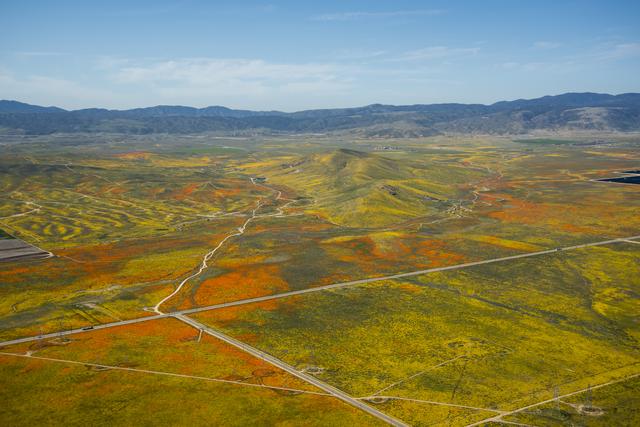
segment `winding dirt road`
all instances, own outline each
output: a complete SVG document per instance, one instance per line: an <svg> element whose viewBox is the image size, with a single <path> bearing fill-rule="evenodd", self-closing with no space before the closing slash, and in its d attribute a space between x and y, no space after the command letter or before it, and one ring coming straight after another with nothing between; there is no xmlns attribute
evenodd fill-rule
<svg viewBox="0 0 640 427"><path fill-rule="evenodd" d="M246 228L249 223L257 217L256 214L261 205L261 201L259 201L257 207L253 209L250 217L244 222L242 226L237 229L237 232L228 235L222 240L221 240L217 246L205 255L198 270L183 280L173 292L156 304L153 308L154 312L160 314L164 314L160 310L160 306L180 292L184 285L192 279L200 275L204 270L208 268L208 262L223 245L227 241L231 238L244 234Z"/></svg>

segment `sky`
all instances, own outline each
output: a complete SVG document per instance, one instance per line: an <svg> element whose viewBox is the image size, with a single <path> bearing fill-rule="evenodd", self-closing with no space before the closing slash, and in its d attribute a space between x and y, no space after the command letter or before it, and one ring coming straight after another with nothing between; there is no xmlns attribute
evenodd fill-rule
<svg viewBox="0 0 640 427"><path fill-rule="evenodd" d="M359 106L375 103L404 104L453 102L484 103L572 92L640 93L640 0L538 0L360 1L338 0L310 1L118 1L20 1L0 0L0 98L70 109L97 107L121 109L156 105L225 106L233 108L293 111L305 109Z"/></svg>

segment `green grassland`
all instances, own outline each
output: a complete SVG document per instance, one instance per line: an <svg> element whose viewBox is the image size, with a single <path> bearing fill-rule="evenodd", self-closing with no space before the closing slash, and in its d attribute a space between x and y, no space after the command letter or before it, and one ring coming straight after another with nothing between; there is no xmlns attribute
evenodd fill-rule
<svg viewBox="0 0 640 427"><path fill-rule="evenodd" d="M216 227L233 229L238 220L222 220L214 224L207 223L202 229L211 231L205 234L180 236L166 236L162 239L152 238L126 240L114 243L81 246L77 248L57 251L57 257L25 263L6 263L0 270L0 277L3 284L0 288L2 321L0 325L0 337L10 338L119 320L148 315L143 309L154 304L165 296L179 278L189 273L200 261L205 252L222 238Z"/></svg>
<svg viewBox="0 0 640 427"><path fill-rule="evenodd" d="M223 178L224 173L218 170L215 164L204 160L194 161L192 167L178 161L176 166L169 160L152 158L148 161L126 160L115 161L101 160L96 161L100 166L60 164L19 164L9 161L0 162L0 190L5 196L1 199L0 210L14 215L32 213L5 219L2 225L20 237L32 240L51 250L75 245L161 235L176 230L183 223L203 219L199 215L214 215L248 208L247 202L257 193L245 179ZM241 197L232 196L241 192Z"/></svg>
<svg viewBox="0 0 640 427"><path fill-rule="evenodd" d="M382 424L328 397L303 394L284 396L273 391L187 379L142 375L132 372L110 371L94 371L83 366L68 366L30 359L20 359L0 355L0 376L12 379L5 382L0 395L4 403L0 409L0 418L4 425L84 426L88 424L100 426L167 425L187 425L200 426L217 425L240 426L260 424L267 425L294 425L319 426L347 424L357 426L374 426Z"/></svg>
<svg viewBox="0 0 640 427"><path fill-rule="evenodd" d="M474 407L482 410L511 410L553 397L555 386L564 393L640 373L638 314L640 266L640 248L633 244L614 244L609 246L592 248L421 276L413 280L398 281L327 292L246 307L198 313L197 318L244 340L301 368L311 365L321 368L320 378L356 396L390 396L424 401L424 417L431 417L431 402ZM464 425L472 420L464 414L455 420L444 414L453 425Z"/></svg>
<svg viewBox="0 0 640 427"><path fill-rule="evenodd" d="M0 340L6 340L150 315L149 309L175 290L180 282L197 271L207 253L220 245L203 270L161 307L165 312L310 288L333 283L496 258L640 234L640 185L611 185L593 180L638 167L640 158L637 139L613 136L608 144L590 144L592 138L566 137L570 143L522 143L499 137L435 137L419 139L378 140L307 136L222 138L208 135L72 135L9 137L0 148L0 229L54 254L53 258L0 263ZM564 394L638 373L639 244L619 243L403 279L202 313L197 317L302 369L321 366L320 378L360 398L390 386L386 398L369 403L413 425L464 425L552 397L556 387ZM38 404L22 398L32 393L48 401L67 387L79 393L55 411L54 421L74 413L71 424L94 418L125 426L148 404L169 424L176 419L159 391L142 398L145 387L168 387L174 395L195 393L185 407L192 423L244 424L243 413L282 425L368 425L372 421L347 407L339 410L304 395L289 396L298 403L276 402L263 390L221 398L229 386L216 384L194 385L178 379L147 378L125 387L129 373L107 371L102 374L11 356L3 357L2 378L10 379L11 410L0 415L4 425L39 423ZM202 375L207 372L225 375L228 355L208 353L192 341L165 341L160 330L150 335L116 335L93 357L91 340L75 339L62 345L19 350L84 362L123 364ZM633 418L631 390L617 400L604 388L592 392L608 408L622 408L587 418L589 426ZM122 405L122 414L109 418L98 406L99 393L91 390L92 383L104 388L110 405L134 398L136 405ZM546 417L556 404L506 416L505 420ZM558 416L565 422L588 423L567 404ZM199 397L209 393L219 396L204 404ZM577 405L582 394L566 400ZM547 421L523 420L536 426ZM177 350L169 355L160 348Z"/></svg>
<svg viewBox="0 0 640 427"><path fill-rule="evenodd" d="M291 157L277 158L269 162L245 165L248 171L269 177L270 182L299 190L299 194L315 201L307 210L321 214L334 223L347 226L372 228L386 226L417 217L427 217L454 207L455 201L466 194L459 186L480 177L482 172L457 165L441 164L426 157L419 160L405 156L401 158L390 158L377 153L346 149L339 149L328 153L316 154L299 158Z"/></svg>
<svg viewBox="0 0 640 427"><path fill-rule="evenodd" d="M638 154L626 147L615 153L582 150L574 148L525 154L502 141L491 147L463 146L436 156L432 147L425 156L419 156L420 150L379 154L348 150L332 150L330 154L278 157L271 161L247 162L244 167L255 175L267 177L270 184L286 190L286 197L296 201L290 212L301 216L262 219L216 257L216 265L190 284L175 305L185 307L232 301L242 296L236 291L265 270L272 272L262 280L263 288L256 286L246 296L255 296L360 278L498 257L591 242L607 238L635 235L640 228L638 188L631 186L604 187L589 180L629 164ZM392 196L382 188L386 181L380 177L402 175L403 162L422 163L424 175L451 165L452 170L469 170L469 181L463 185L451 185L461 199L420 200L422 213L407 214L411 219L402 218L383 210L394 205L386 202L374 203L379 207L373 215L359 213L358 209L382 193L410 210L417 197L413 193L409 198L412 202L403 203L401 193L410 194L397 184L398 194ZM375 228L376 215L383 215L387 221L400 221ZM429 183L444 179L434 173L433 178L423 178L421 182ZM251 265L251 276L237 269ZM332 201L323 208L320 194ZM228 285L232 276L239 285Z"/></svg>
<svg viewBox="0 0 640 427"><path fill-rule="evenodd" d="M69 338L57 338L1 348L0 371L5 378L14 378L2 391L3 407L0 417L5 424L82 425L94 419L99 425L147 425L192 423L196 425L245 425L255 423L309 425L335 424L347 420L355 425L379 425L374 419L333 398L317 393L321 391L274 367L206 335L198 339L198 331L174 319L163 319L101 331L97 330ZM180 398L179 411L171 401ZM36 391L38 399L28 397ZM65 389L65 397L59 395L61 389ZM49 410L43 411L43 405L50 405Z"/></svg>
<svg viewBox="0 0 640 427"><path fill-rule="evenodd" d="M640 228L640 203L635 186L608 186L588 180L633 166L639 154L624 142L612 149L570 147L538 148L530 152L504 140L470 140L388 141L403 150L382 153L374 151L379 142L364 141L215 139L189 138L167 141L161 135L143 139L90 142L75 136L76 140L41 140L7 146L0 177L4 192L0 207L0 225L20 237L56 254L57 258L33 262L29 268L14 264L3 269L9 285L2 288L5 338L36 332L143 315L142 309L165 295L198 264L198 259L242 222L259 199L264 202L259 213L273 215L275 207L287 205L284 218L266 217L255 221L241 238L232 239L216 257L214 265L191 283L168 307L189 307L346 280L497 257L633 234ZM251 185L250 176L266 176L268 187ZM282 201L273 200L276 189L283 191ZM255 266L248 278L244 266Z"/></svg>
<svg viewBox="0 0 640 427"><path fill-rule="evenodd" d="M560 139L544 138L532 138L530 139L520 139L514 140L514 142L530 144L548 144L553 145L570 144L574 144L577 142L573 140Z"/></svg>
<svg viewBox="0 0 640 427"><path fill-rule="evenodd" d="M591 389L579 395L561 398L559 403L554 402L524 411L505 418L509 421L540 426L590 426L594 425L611 426L632 426L640 423L640 379L636 377L626 381L599 388ZM584 408L592 408L592 413L587 412Z"/></svg>

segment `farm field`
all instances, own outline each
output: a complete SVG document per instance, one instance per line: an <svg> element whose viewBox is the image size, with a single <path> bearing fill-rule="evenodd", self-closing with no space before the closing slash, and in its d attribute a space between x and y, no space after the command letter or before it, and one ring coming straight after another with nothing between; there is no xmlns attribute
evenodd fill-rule
<svg viewBox="0 0 640 427"><path fill-rule="evenodd" d="M57 135L32 137L4 136L0 140L0 243L15 237L54 255L47 258L0 261L0 374L5 385L0 423L10 425L46 424L42 402L53 402L58 394L73 390L51 415L50 423L128 425L145 413L145 422L245 425L258 417L268 425L441 425L512 422L533 425L608 425L637 420L637 376L640 372L640 186L599 181L640 167L637 137L582 134L551 138L461 137L442 136L414 139L366 139L321 136L241 137L94 134ZM170 410L175 399L182 399L179 411Z"/></svg>

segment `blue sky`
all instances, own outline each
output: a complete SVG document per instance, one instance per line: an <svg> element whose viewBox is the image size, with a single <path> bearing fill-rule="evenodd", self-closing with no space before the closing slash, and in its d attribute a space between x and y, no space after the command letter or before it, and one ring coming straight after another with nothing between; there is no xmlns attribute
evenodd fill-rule
<svg viewBox="0 0 640 427"><path fill-rule="evenodd" d="M203 106L222 105L236 108L293 110L364 105L374 103L401 104L446 102L489 103L505 99L528 98L571 91L640 92L640 1L543 0L409 1L276 1L272 2L212 1L24 1L0 1L0 98L71 108L95 107L126 108L164 104Z"/></svg>

